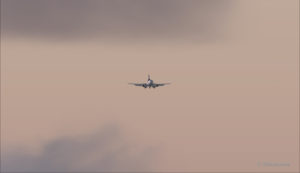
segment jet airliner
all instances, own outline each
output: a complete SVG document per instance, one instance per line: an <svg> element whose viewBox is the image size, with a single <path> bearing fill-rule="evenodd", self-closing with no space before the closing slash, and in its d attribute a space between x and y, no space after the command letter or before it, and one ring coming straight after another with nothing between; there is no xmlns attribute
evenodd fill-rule
<svg viewBox="0 0 300 173"><path fill-rule="evenodd" d="M171 83L154 83L154 81L150 79L150 75L148 75L148 79L146 83L128 83L131 85L140 86L145 88L149 87L147 88L152 88L150 87L155 88L161 86L167 85Z"/></svg>

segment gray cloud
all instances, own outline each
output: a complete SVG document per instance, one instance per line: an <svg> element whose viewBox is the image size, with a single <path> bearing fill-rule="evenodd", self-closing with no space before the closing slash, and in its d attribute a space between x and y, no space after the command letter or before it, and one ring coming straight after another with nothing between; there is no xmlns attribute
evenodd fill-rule
<svg viewBox="0 0 300 173"><path fill-rule="evenodd" d="M226 15L232 5L231 0L83 0L4 0L2 3L2 21L3 33L15 36L24 36L44 38L52 37L65 39L84 38L95 38L99 39L106 38L116 38L125 37L137 39L138 38L171 38L175 37L182 38L189 38L208 39L213 38L222 32L222 27L226 22Z"/></svg>
<svg viewBox="0 0 300 173"><path fill-rule="evenodd" d="M35 155L17 150L4 155L2 159L3 167L2 171L13 172L55 172L78 171L90 172L95 171L142 171L149 170L155 154L155 149L150 147L148 148L139 149L125 142L126 141L120 134L119 130L114 127L110 127L92 135L73 137L65 137L54 140L43 147L43 151L38 155Z"/></svg>

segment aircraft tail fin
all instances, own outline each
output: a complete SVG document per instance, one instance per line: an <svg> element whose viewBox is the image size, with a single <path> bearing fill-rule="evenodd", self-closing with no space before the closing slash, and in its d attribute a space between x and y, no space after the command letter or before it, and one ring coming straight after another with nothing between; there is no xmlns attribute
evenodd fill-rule
<svg viewBox="0 0 300 173"><path fill-rule="evenodd" d="M148 80L150 80L150 75L148 73Z"/></svg>

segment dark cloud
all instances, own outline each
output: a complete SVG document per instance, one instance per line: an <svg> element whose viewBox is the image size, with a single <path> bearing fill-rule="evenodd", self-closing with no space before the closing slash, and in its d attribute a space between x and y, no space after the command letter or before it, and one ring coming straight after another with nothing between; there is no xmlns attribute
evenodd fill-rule
<svg viewBox="0 0 300 173"><path fill-rule="evenodd" d="M117 38L122 37L135 38L153 38L188 37L204 39L215 37L222 30L222 26L226 23L226 15L232 5L231 0L83 0L3 0L2 5L2 21L3 33L15 36L24 36L44 38L54 37L59 38L95 38L99 39L104 38Z"/></svg>
<svg viewBox="0 0 300 173"><path fill-rule="evenodd" d="M152 147L140 149L127 143L116 128L109 127L98 133L91 135L75 137L65 137L57 139L45 145L42 152L38 155L34 155L25 152L17 151L10 152L2 157L3 168L2 171L13 172L52 172L81 171L85 172L100 171L142 171L149 170L155 154L155 151Z"/></svg>

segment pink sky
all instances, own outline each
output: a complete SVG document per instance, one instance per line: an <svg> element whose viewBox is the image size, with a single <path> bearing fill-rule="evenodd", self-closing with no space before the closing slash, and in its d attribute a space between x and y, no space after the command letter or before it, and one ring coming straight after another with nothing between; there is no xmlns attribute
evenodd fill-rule
<svg viewBox="0 0 300 173"><path fill-rule="evenodd" d="M134 171L231 171L284 172L299 171L299 0L276 0L214 1L210 3L202 1L166 1L162 4L153 0L153 9L147 11L150 1L141 1L135 7L132 0L124 1L122 11L113 18L99 17L109 27L121 27L113 31L104 29L96 21L99 15L106 15L96 13L98 6L93 10L89 1L78 8L92 9L88 16L73 15L85 19L84 27L78 29L71 29L78 24L68 20L76 5L60 8L59 1L45 7L34 7L33 0L23 8L4 0L2 4L1 65L1 156L3 160L3 170L56 171ZM128 85L127 82L145 82L148 73L155 82L172 82L171 85L153 89L145 89ZM67 17L67 24L51 21L52 13L42 13L43 8L59 9L53 21L59 21ZM126 12L126 8L143 17L131 20L131 13ZM50 22L31 27L44 17ZM15 22L23 17L28 21L28 25ZM26 8L32 9L34 17L26 13ZM67 32L62 34L59 26L64 26ZM21 13L14 16L13 9ZM110 4L109 8L115 9L116 5ZM98 30L90 30L91 27L99 27ZM58 163L54 162L57 158L61 158ZM129 15L122 18L117 15ZM143 23L146 18L150 23ZM73 2L65 0L66 4Z"/></svg>

